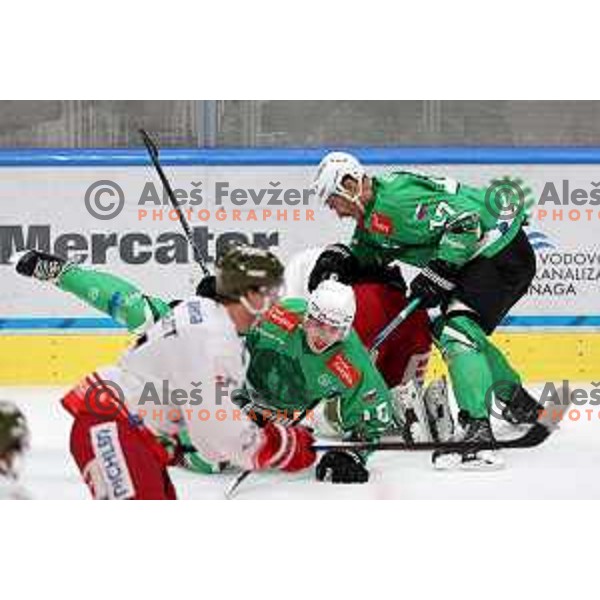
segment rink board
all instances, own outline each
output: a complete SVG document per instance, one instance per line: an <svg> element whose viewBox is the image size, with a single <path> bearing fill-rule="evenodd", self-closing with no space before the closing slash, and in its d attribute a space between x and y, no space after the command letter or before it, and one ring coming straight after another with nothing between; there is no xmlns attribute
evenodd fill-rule
<svg viewBox="0 0 600 600"><path fill-rule="evenodd" d="M113 363L132 338L127 335L112 335L64 334L60 335L6 335L0 337L0 384L5 385L69 385L99 366ZM524 379L530 382L552 381L565 379L590 382L600 380L600 335L592 332L575 334L542 332L497 333L493 338L506 352L509 358L520 370ZM442 374L445 369L437 351L430 365L430 376Z"/></svg>
<svg viewBox="0 0 600 600"><path fill-rule="evenodd" d="M55 289L16 276L11 262L15 253L30 244L52 251L69 251L71 257L85 256L84 264L114 272L137 282L144 291L171 299L191 294L199 273L182 249L179 224L171 219L162 198L149 199L147 184L161 190L143 150L89 150L52 150L0 151L0 352L0 384L68 384L96 366L112 362L129 339L114 323ZM600 188L600 148L431 148L358 148L353 150L374 173L405 168L449 176L476 186L489 186L492 180L507 177L518 179L528 198L535 198L546 214L535 210L528 234L538 257L538 273L532 292L520 302L496 337L529 381L555 379L600 380L600 254L597 238L600 222ZM191 226L197 231L202 252L212 268L219 245L235 239L271 246L285 261L302 249L348 239L352 226L336 221L328 210L303 195L325 148L306 149L181 149L164 151L161 156L175 187L182 191L183 207L192 210ZM124 209L112 220L100 220L90 215L85 205L86 194L98 180L116 182L124 194ZM242 205L232 194L237 188L246 196ZM556 196L549 205L545 193L550 185ZM283 204L270 206L275 198Z"/></svg>

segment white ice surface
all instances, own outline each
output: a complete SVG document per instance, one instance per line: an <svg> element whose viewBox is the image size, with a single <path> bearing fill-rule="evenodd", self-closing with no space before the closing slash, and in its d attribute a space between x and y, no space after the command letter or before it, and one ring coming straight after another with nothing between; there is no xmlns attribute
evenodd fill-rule
<svg viewBox="0 0 600 600"><path fill-rule="evenodd" d="M312 471L297 475L274 473L253 474L240 488L237 499L533 499L600 499L600 407L582 406L579 421L567 418L556 433L542 445L533 449L504 451L506 469L493 472L437 472L431 468L429 452L382 452L370 459L371 480L367 485L339 486L314 482ZM84 499L90 496L68 451L68 441L71 418L60 406L61 388L0 388L0 398L14 400L28 416L32 432L32 447L23 476L23 483L34 497L40 499ZM172 468L171 474L181 499L223 498L225 486L235 477L232 473L209 476L202 476ZM585 409L593 409L593 417L589 421Z"/></svg>

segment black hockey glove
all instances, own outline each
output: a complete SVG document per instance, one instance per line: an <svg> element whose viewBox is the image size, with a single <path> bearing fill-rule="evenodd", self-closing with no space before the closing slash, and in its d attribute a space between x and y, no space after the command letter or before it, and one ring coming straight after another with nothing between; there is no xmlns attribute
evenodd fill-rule
<svg viewBox="0 0 600 600"><path fill-rule="evenodd" d="M348 247L342 244L334 244L326 247L324 251L320 254L310 274L308 284L308 289L311 293L322 281L331 278L334 274L339 282L349 285L353 283L356 279L359 268L359 262Z"/></svg>
<svg viewBox="0 0 600 600"><path fill-rule="evenodd" d="M207 298L212 299L216 298L216 277L213 275L207 275L201 279L196 288L196 295Z"/></svg>
<svg viewBox="0 0 600 600"><path fill-rule="evenodd" d="M403 293L405 293L407 289L406 282L405 282L401 268L396 262L383 266L381 271L380 280L390 286L399 290Z"/></svg>
<svg viewBox="0 0 600 600"><path fill-rule="evenodd" d="M358 453L350 450L330 450L323 455L316 468L316 477L318 481L325 482L330 482L336 484L366 483L369 479L369 472L366 467L364 458Z"/></svg>
<svg viewBox="0 0 600 600"><path fill-rule="evenodd" d="M309 277L308 288L311 292L323 281L335 275L338 281L347 285L352 285L360 281L369 281L387 284L406 293L406 286L400 266L395 263L384 265L379 264L369 265L362 265L347 246L340 244L334 244L327 247L318 258Z"/></svg>
<svg viewBox="0 0 600 600"><path fill-rule="evenodd" d="M433 260L414 278L410 285L411 293L411 298L418 298L420 301L420 307L426 309L436 307L443 303L447 302L456 286L456 282L457 270L446 262L439 260Z"/></svg>

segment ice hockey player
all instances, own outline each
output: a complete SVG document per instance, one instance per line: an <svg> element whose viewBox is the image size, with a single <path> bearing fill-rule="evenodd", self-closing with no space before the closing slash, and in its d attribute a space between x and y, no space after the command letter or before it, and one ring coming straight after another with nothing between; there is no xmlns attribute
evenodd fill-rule
<svg viewBox="0 0 600 600"><path fill-rule="evenodd" d="M494 213L486 204L486 190L463 185L449 178L437 178L409 172L396 172L383 176L369 177L357 158L345 153L334 152L325 156L319 165L314 182L315 194L342 218L354 218L357 224L349 247L344 247L349 269L373 269L397 260L422 268L409 287L413 298L419 298L422 309L441 308L441 314L432 325L435 341L445 359L460 410L459 417L464 430L463 439L468 448L460 454L449 455L439 451L434 454L434 464L439 468L496 468L501 465L501 459L494 450L495 442L489 419L489 392L495 382L505 382L496 399L504 404L503 417L513 423L535 423L541 406L523 389L520 377L489 337L514 304L525 294L535 274L536 266L535 255L523 230L526 214L523 206L516 201L508 217Z"/></svg>
<svg viewBox="0 0 600 600"><path fill-rule="evenodd" d="M249 355L245 393L246 409L262 411L267 409L284 416L320 405L314 414L322 418L315 425L321 434L340 435L345 439L377 440L381 434L389 430L392 424L392 406L390 393L384 381L352 326L356 308L355 298L352 288L333 280L326 280L319 285L306 300L299 298L287 298L273 305L264 318L247 333L247 344ZM321 458L316 470L317 479L340 483L365 483L369 478L365 455L350 451L335 450L325 453Z"/></svg>
<svg viewBox="0 0 600 600"><path fill-rule="evenodd" d="M400 432L406 441L421 442L446 440L453 434L454 420L448 404L445 379L432 381L425 387L425 377L431 352L432 342L429 317L427 311L420 309L388 335L374 355L375 364L392 394L396 422L401 427ZM387 265L383 268L361 270L348 260L349 254L343 245L335 244L328 247L307 249L293 256L286 265L284 296L307 298L320 282L332 277L353 287L356 300L356 315L352 325L367 350L372 347L377 336L398 314L407 304L405 283L399 265Z"/></svg>
<svg viewBox="0 0 600 600"><path fill-rule="evenodd" d="M110 273L81 265L58 256L35 250L30 250L23 253L18 259L16 270L22 275L54 285L60 290L71 294L87 304L110 316L131 333L141 336L154 324L170 313L179 300L165 300L157 296L142 293L136 286L127 280ZM189 448L179 458L178 465L198 473L209 474L219 472L227 466L225 462L209 460L198 449L192 450L184 420L176 417L169 428L169 436L177 446ZM166 424L163 424L163 432L166 436ZM171 411L170 416L175 416Z"/></svg>
<svg viewBox="0 0 600 600"><path fill-rule="evenodd" d="M261 389L262 408L254 413L260 415L265 411L287 410L290 416L325 398L331 400L323 405L323 409L310 413L322 417L319 421L331 434L362 435L366 432L374 440L375 434L389 427L389 392L363 346L351 330L355 307L352 291L348 286L328 282L329 291L332 285L335 292L314 296L323 306L322 314L329 310L344 321L334 333L331 351L309 358L312 354L304 340L298 345L308 356L306 362L295 367L309 372L312 383L317 383L319 375L326 385L307 390L303 388L279 398L277 393L271 393L263 387L264 379L255 376L257 389ZM131 283L112 274L81 266L67 263L61 258L31 250L21 258L16 268L20 273L53 282L61 289L72 293L89 304L112 316L132 330L143 331L157 319L172 311L170 305L163 299L146 295ZM353 462L328 472L327 478L334 482L362 482L368 479L364 455L333 456L341 461L350 458ZM357 365L349 373L358 376L352 386L347 387L326 362L338 351L347 353L350 360L356 359ZM250 355L250 365L254 365L252 354L255 350L260 362L269 350L264 348L264 340L269 338L271 325L266 325L259 333L246 335L246 340ZM289 379L290 360L284 353L283 360L269 366L269 386L278 386ZM267 320L280 310L289 311L287 304L291 301L295 319L303 320L308 305L302 300L287 300L281 309L277 306L267 312ZM219 464L200 451L193 457L203 473L219 471ZM213 277L202 281L198 289L202 296L219 297ZM301 325L290 338L297 342L304 339ZM318 333L318 320L311 319L314 335ZM340 359L332 368L343 369L346 363ZM327 466L332 457L328 456L321 465ZM343 403L342 419L336 416ZM361 431L365 419L372 421ZM284 370L274 372L273 365ZM321 467L316 474L320 475L325 472ZM344 339L337 342L338 333ZM333 334L327 330L323 336ZM277 335L282 339L283 331ZM238 395L238 402L244 396ZM331 424L329 416L334 416Z"/></svg>
<svg viewBox="0 0 600 600"><path fill-rule="evenodd" d="M63 397L63 405L74 417L71 439L71 452L94 498L111 499L176 499L176 494L166 468L176 462L180 449L172 446L171 422L164 414L176 409L184 420L192 444L213 462L225 461L243 469L277 469L295 471L310 467L316 458L312 449L313 435L303 426L289 427L270 422L260 428L252 420L239 417L240 411L231 401L232 392L241 386L244 377L242 336L271 305L282 283L283 266L271 252L250 247L235 247L222 256L215 275L217 296L214 300L196 296L179 302L147 329L113 367L98 369ZM48 280L68 276L69 266L55 257L33 251L22 256L17 266L18 273ZM164 390L164 382L178 392L178 400L162 398L159 406L148 402L147 390ZM152 318L152 301L139 315L140 322Z"/></svg>
<svg viewBox="0 0 600 600"><path fill-rule="evenodd" d="M406 305L406 288L400 267L390 266L377 270L361 272L356 268L349 268L348 253L343 245L335 244L329 247L308 249L294 256L286 266L284 296L307 298L321 282L333 277L342 283L353 286L356 302L356 313L353 326L364 345L370 349L376 336ZM428 363L432 342L427 311L418 310L392 333L379 348L376 358L376 364L390 390L414 378L421 380Z"/></svg>
<svg viewBox="0 0 600 600"><path fill-rule="evenodd" d="M0 499L28 499L28 495L21 487L18 482L22 460L29 447L29 440L30 436L27 422L22 412L14 403L6 401L0 401Z"/></svg>

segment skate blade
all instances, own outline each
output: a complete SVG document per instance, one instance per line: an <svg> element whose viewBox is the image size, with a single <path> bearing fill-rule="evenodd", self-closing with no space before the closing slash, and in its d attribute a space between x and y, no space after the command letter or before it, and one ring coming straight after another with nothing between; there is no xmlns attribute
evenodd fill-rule
<svg viewBox="0 0 600 600"><path fill-rule="evenodd" d="M497 456L492 459L476 459L462 462L460 466L460 470L467 471L496 471L504 469L506 465L504 461L501 457Z"/></svg>
<svg viewBox="0 0 600 600"><path fill-rule="evenodd" d="M433 466L435 470L444 471L460 470L465 471L496 471L504 469L506 465L504 459L497 453L490 454L486 452L480 456L464 461L462 455L458 453L452 453L446 454L436 457L433 461Z"/></svg>

